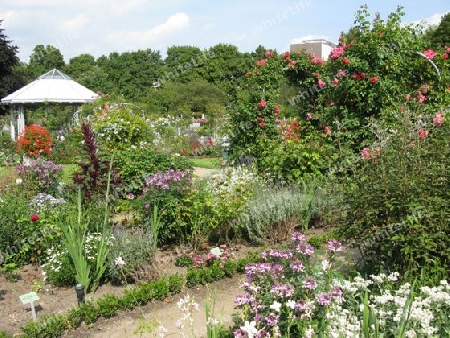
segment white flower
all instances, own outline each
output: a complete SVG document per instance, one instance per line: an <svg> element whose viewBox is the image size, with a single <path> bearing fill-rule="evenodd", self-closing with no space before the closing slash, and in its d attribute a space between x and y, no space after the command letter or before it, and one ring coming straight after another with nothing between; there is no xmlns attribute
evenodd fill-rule
<svg viewBox="0 0 450 338"><path fill-rule="evenodd" d="M179 318L175 324L176 327L181 330L185 327L184 326L183 320L182 322Z"/></svg>
<svg viewBox="0 0 450 338"><path fill-rule="evenodd" d="M278 302L277 303L276 299L272 305L270 305L270 309L271 309L277 312L281 312L280 311L282 304Z"/></svg>
<svg viewBox="0 0 450 338"><path fill-rule="evenodd" d="M323 271L326 271L331 269L331 263L327 260L323 260L322 263L322 267Z"/></svg>
<svg viewBox="0 0 450 338"><path fill-rule="evenodd" d="M20 178L17 178L16 180L16 184L20 184L24 181Z"/></svg>
<svg viewBox="0 0 450 338"><path fill-rule="evenodd" d="M293 300L289 300L286 302L286 306L291 309L294 309L295 307L296 302Z"/></svg>
<svg viewBox="0 0 450 338"><path fill-rule="evenodd" d="M215 326L219 324L219 320L215 318L211 317L208 317L207 324L210 325Z"/></svg>
<svg viewBox="0 0 450 338"><path fill-rule="evenodd" d="M258 331L255 326L256 326L256 322L254 321L248 322L250 321L245 321L245 325L244 326L240 328L242 330L248 334L248 338L253 338L255 334L257 334Z"/></svg>
<svg viewBox="0 0 450 338"><path fill-rule="evenodd" d="M121 266L125 265L125 262L122 257L118 257L114 260L114 264L117 266Z"/></svg>

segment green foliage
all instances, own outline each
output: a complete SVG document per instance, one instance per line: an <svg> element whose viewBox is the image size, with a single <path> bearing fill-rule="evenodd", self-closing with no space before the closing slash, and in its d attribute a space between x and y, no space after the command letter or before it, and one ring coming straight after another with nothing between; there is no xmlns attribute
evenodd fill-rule
<svg viewBox="0 0 450 338"><path fill-rule="evenodd" d="M108 260L108 279L115 284L123 284L152 279L157 275L157 271L153 263L153 258L157 243L152 233L149 229L133 228L128 229L118 229L114 232ZM116 264L116 259L121 257L125 264L121 265Z"/></svg>
<svg viewBox="0 0 450 338"><path fill-rule="evenodd" d="M114 316L117 315L118 310L119 298L116 296L112 294L106 294L106 295L99 299L98 299L97 303L98 307L98 315L104 318L109 318Z"/></svg>
<svg viewBox="0 0 450 338"><path fill-rule="evenodd" d="M24 81L19 74L15 72L15 68L19 63L20 61L17 55L19 50L17 46L13 45L12 43L5 34L3 28L0 28L0 58L2 61L0 67L0 97L4 98L9 94L18 89L24 85ZM0 26L3 22L3 20L0 20Z"/></svg>
<svg viewBox="0 0 450 338"><path fill-rule="evenodd" d="M117 195L121 197L131 193L137 194L141 192L144 185L145 178L149 177L159 172L165 172L170 169L177 170L181 170L192 169L192 163L184 157L180 156L175 156L165 152L156 151L153 147L146 147L132 148L115 152L114 162L118 169L120 167L120 178L126 183Z"/></svg>
<svg viewBox="0 0 450 338"><path fill-rule="evenodd" d="M2 133L0 136L0 165L3 166L7 166L13 164L17 164L21 161L21 156L16 153L16 146L14 141L12 140L10 135L6 133Z"/></svg>
<svg viewBox="0 0 450 338"><path fill-rule="evenodd" d="M252 198L246 206L244 211L233 221L234 226L240 228L243 235L252 242L261 243L271 240L276 242L286 240L290 233L296 228L307 229L311 218L315 211L311 208L316 198L318 198L318 187L314 182L309 185L305 184L301 186L290 185L286 186L280 182L278 184L255 187Z"/></svg>
<svg viewBox="0 0 450 338"><path fill-rule="evenodd" d="M98 138L100 145L104 151L121 150L138 147L139 148L145 145L152 143L154 137L153 132L148 122L142 116L138 115L139 111L135 111L137 107L119 103L109 106L105 106L93 124L93 128Z"/></svg>
<svg viewBox="0 0 450 338"><path fill-rule="evenodd" d="M343 204L348 206L346 223L341 225L341 233L348 237L356 238L364 256L368 261L367 267L376 270L380 268L401 272L405 276L410 278L419 275L422 267L426 267L426 275L433 279L446 276L445 268L450 262L450 250L436 248L447 248L449 235L448 221L449 217L447 202L449 198L448 181L444 168L449 167L449 123L442 114L442 120L438 119L439 112L419 106L417 110L413 107L397 112L393 112L391 118L397 121L395 129L382 122L373 123L372 127L377 141L369 148L364 149L362 158L352 180L347 182Z"/></svg>
<svg viewBox="0 0 450 338"><path fill-rule="evenodd" d="M6 279L11 282L16 282L18 279L19 268L18 270L16 263L6 263L8 264L3 264L3 265L0 269L0 271L4 273Z"/></svg>
<svg viewBox="0 0 450 338"><path fill-rule="evenodd" d="M431 42L432 46L437 47L439 47L450 46L450 13L446 13L441 19L441 21L439 25L432 31L431 36Z"/></svg>
<svg viewBox="0 0 450 338"><path fill-rule="evenodd" d="M65 65L63 57L60 50L51 45L36 45L33 50L30 56L30 60L29 64L27 68L27 72L31 78L35 79L46 72L50 71L53 69L57 69L61 70Z"/></svg>
<svg viewBox="0 0 450 338"><path fill-rule="evenodd" d="M182 256L177 256L175 260L175 266L182 267L191 267L193 263L192 257L191 257L187 255L180 255Z"/></svg>

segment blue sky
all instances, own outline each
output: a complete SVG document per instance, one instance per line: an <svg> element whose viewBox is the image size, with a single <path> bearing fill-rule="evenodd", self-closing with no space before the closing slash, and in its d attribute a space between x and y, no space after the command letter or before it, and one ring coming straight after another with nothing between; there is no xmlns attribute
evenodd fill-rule
<svg viewBox="0 0 450 338"><path fill-rule="evenodd" d="M88 53L96 57L114 52L122 52L148 48L160 51L164 58L168 46L191 45L205 49L219 43L226 43L236 45L242 53L253 51L260 45L282 52L289 49L290 43L310 38L326 38L335 43L341 31L346 31L353 25L355 13L361 4L367 3L372 14L379 11L383 19L399 5L403 5L406 13L404 19L405 24L426 19L432 23L438 23L441 16L450 10L450 2L446 0L403 0L399 1L381 0L360 1L352 0L296 0L260 1L168 0L1 0L0 17L3 21L2 26L7 36L20 48L19 57L24 61L28 61L32 50L37 44L52 45L59 49L67 62L72 57L84 53Z"/></svg>

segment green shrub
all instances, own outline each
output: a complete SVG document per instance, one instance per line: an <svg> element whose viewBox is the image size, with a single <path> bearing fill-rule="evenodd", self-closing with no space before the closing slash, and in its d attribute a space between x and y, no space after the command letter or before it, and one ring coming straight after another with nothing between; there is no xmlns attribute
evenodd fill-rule
<svg viewBox="0 0 450 338"><path fill-rule="evenodd" d="M450 229L447 222L450 217L448 205L449 197L448 169L450 165L449 121L442 115L442 123L438 123L436 109L417 109L406 109L400 112L394 112L392 116L397 122L394 126L379 122L372 124L377 140L375 144L362 150L361 160L351 180L347 180L344 203L348 206L346 223L341 225L340 232L348 238L354 238L368 264L370 271L377 270L381 268L399 272L408 279L421 274L423 267L431 279L448 278L446 268L450 263L450 250L441 248L450 248Z"/></svg>
<svg viewBox="0 0 450 338"><path fill-rule="evenodd" d="M128 149L131 147L141 147L147 144L151 144L154 138L154 134L150 125L143 117L134 113L132 108L124 104L117 104L110 107L102 113L97 115L93 125L94 130L98 136L101 146L108 150L122 149L120 150Z"/></svg>
<svg viewBox="0 0 450 338"><path fill-rule="evenodd" d="M97 303L98 307L98 315L104 318L109 318L114 316L117 314L119 307L118 308L119 302L119 298L116 296L112 294L107 294L102 297L98 299Z"/></svg>
<svg viewBox="0 0 450 338"><path fill-rule="evenodd" d="M21 337L28 338L59 338L64 332L67 329L66 324L65 316L61 315L51 315L43 318L38 322L33 321L29 321L27 325L21 328L22 333Z"/></svg>
<svg viewBox="0 0 450 338"><path fill-rule="evenodd" d="M113 283L118 284L123 284L137 282L141 280L147 280L155 278L158 273L153 263L153 258L156 247L156 243L153 234L149 229L135 228L119 229L114 232L108 260L108 274L107 278ZM116 264L116 259L120 257L125 263L122 265Z"/></svg>
<svg viewBox="0 0 450 338"><path fill-rule="evenodd" d="M100 314L98 308L95 307L95 304L93 300L87 300L86 302L82 303L79 304L79 306L78 310L86 325L87 324L88 325L93 323L96 321Z"/></svg>
<svg viewBox="0 0 450 338"><path fill-rule="evenodd" d="M146 146L147 147L128 148L130 149L114 151L114 163L120 170L120 176L126 184L124 188L115 196L120 197L127 195L128 193L141 194L145 182L145 178L149 177L159 172L166 172L170 169L177 170L181 170L192 169L192 163L184 157L180 156L176 156L169 153L156 151L154 147Z"/></svg>
<svg viewBox="0 0 450 338"><path fill-rule="evenodd" d="M311 206L319 189L313 180L312 184L300 186L279 184L255 187L252 198L246 206L245 210L234 222L235 226L240 228L244 236L249 240L253 242L260 243L269 239L276 241L286 240L294 228L300 227L307 230L312 213Z"/></svg>

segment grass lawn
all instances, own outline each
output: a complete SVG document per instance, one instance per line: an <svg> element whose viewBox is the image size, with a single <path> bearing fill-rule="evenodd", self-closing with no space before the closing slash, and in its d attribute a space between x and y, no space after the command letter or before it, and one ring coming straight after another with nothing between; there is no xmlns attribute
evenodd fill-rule
<svg viewBox="0 0 450 338"><path fill-rule="evenodd" d="M220 169L220 163L223 159L220 157L206 158L195 157L189 158L189 159L192 163L193 161L193 166L196 167L208 169Z"/></svg>
<svg viewBox="0 0 450 338"><path fill-rule="evenodd" d="M80 169L80 167L76 164L63 164L63 169L62 176L61 178L63 182L67 184L72 183L72 178L71 178L73 174L74 173Z"/></svg>

